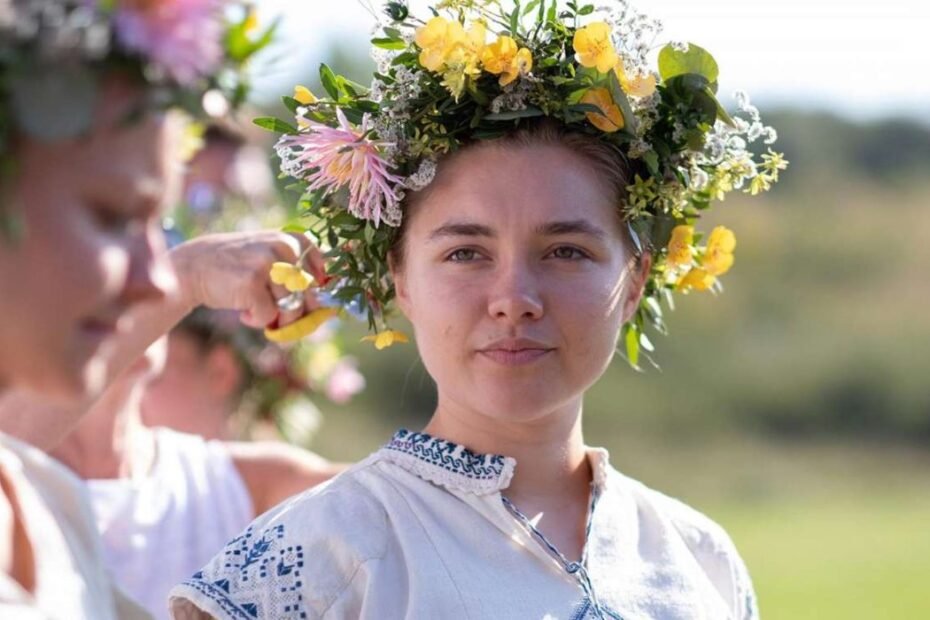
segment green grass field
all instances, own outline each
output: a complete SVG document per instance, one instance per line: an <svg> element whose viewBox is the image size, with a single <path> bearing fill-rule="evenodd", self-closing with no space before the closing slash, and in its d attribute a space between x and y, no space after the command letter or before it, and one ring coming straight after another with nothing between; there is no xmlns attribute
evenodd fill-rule
<svg viewBox="0 0 930 620"><path fill-rule="evenodd" d="M898 619L930 619L930 497L925 493L910 495L878 493L855 498L820 497L767 505L722 507L714 512L733 537L751 570L759 598L761 615L767 620Z"/></svg>

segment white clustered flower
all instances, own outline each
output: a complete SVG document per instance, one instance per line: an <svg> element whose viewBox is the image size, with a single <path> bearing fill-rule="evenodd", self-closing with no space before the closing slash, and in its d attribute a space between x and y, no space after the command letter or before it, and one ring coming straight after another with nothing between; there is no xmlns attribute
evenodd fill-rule
<svg viewBox="0 0 930 620"><path fill-rule="evenodd" d="M689 43L681 41L671 41L670 44L672 48L676 51L684 53L688 52L689 48Z"/></svg>
<svg viewBox="0 0 930 620"><path fill-rule="evenodd" d="M691 170L690 181L690 189L697 191L702 191L708 187L710 180L708 173L701 168L696 167Z"/></svg>
<svg viewBox="0 0 930 620"><path fill-rule="evenodd" d="M750 143L755 141L762 136L764 131L764 127L761 122L753 122L747 134L747 139Z"/></svg>
<svg viewBox="0 0 930 620"><path fill-rule="evenodd" d="M772 127L768 126L763 130L764 138L764 143L767 145L771 145L777 141L777 134L776 130Z"/></svg>
<svg viewBox="0 0 930 620"><path fill-rule="evenodd" d="M608 24L612 34L612 41L617 51L624 59L628 68L634 73L641 73L649 68L647 56L655 41L661 33L663 26L661 21L639 12L625 0L619 0L613 4L598 6L595 10L601 20Z"/></svg>
<svg viewBox="0 0 930 620"><path fill-rule="evenodd" d="M421 162L416 172L410 175L403 184L413 191L420 191L429 185L433 180L435 176L437 168L436 160L432 158L427 158Z"/></svg>
<svg viewBox="0 0 930 620"><path fill-rule="evenodd" d="M628 153L630 157L636 159L640 158L647 153L652 150L652 145L648 142L641 138L637 138L631 142Z"/></svg>

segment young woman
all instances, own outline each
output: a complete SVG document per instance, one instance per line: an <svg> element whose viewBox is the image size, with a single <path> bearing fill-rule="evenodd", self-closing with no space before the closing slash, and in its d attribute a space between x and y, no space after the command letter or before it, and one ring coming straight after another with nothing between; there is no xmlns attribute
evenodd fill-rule
<svg viewBox="0 0 930 620"><path fill-rule="evenodd" d="M275 259L296 259L301 249L298 238L276 234L204 240L166 256L160 223L161 211L175 200L181 172L182 125L164 107L179 93L184 101L201 101L216 72L234 69L235 62L223 53L225 13L216 2L188 2L164 9L163 3L93 3L64 0L7 4L0 13L0 258L0 397L16 386L62 403L96 396L116 373L196 304L207 303L243 310L250 321L262 324L299 317L303 308L279 317L266 271ZM75 424L83 410L77 407L70 417L43 418L15 410L0 421L0 616L14 618L131 618L146 615L116 591L103 566L91 512L79 481L37 448L51 449Z"/></svg>
<svg viewBox="0 0 930 620"><path fill-rule="evenodd" d="M306 205L323 223L313 229L332 249L343 300L362 288L379 348L405 337L383 325L387 310L395 303L413 326L418 352L438 391L438 404L423 432L398 431L382 449L330 482L287 502L253 522L204 568L172 591L174 618L549 618L752 619L758 615L747 569L724 530L701 514L611 468L606 450L587 446L582 433L583 396L615 356L621 332L630 363L636 364L647 323L661 324L661 298L675 290L711 288L732 263L733 235L718 227L699 248L692 226L713 197L751 180L754 192L771 183L780 167L752 164L742 124L725 115L715 98L716 64L706 51L678 43L662 49L658 77L647 66L643 34L655 25L618 1L618 12L588 17L593 7L539 7L531 19L498 3L443 3L428 22L412 18L405 3L388 2L385 35L377 40L379 67L370 92L364 94L322 70L329 98L318 100L301 87L295 89L297 129L278 141L283 170L306 185ZM748 141L768 131L757 126Z"/></svg>

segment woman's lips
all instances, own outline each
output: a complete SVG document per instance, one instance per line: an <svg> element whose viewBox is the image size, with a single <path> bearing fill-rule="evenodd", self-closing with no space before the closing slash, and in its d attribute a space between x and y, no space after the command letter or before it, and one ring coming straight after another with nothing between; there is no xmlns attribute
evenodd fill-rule
<svg viewBox="0 0 930 620"><path fill-rule="evenodd" d="M534 362L542 358L553 351L553 349L540 349L528 348L519 350L489 349L479 351L479 353L498 363L509 366L515 366L529 364Z"/></svg>

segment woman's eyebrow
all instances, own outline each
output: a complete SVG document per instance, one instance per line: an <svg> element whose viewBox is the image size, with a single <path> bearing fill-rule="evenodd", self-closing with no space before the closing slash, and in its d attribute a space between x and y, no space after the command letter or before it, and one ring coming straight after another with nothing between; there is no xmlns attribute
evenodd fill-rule
<svg viewBox="0 0 930 620"><path fill-rule="evenodd" d="M586 220L582 219L577 220L555 221L544 224L537 228L536 233L545 236L552 236L568 234L583 234L592 236L598 239L604 239L606 235L605 231Z"/></svg>
<svg viewBox="0 0 930 620"><path fill-rule="evenodd" d="M471 236L473 237L482 236L494 238L498 235L489 227L481 224L464 222L449 222L433 230L429 235L428 239L431 241L445 237L460 236Z"/></svg>
<svg viewBox="0 0 930 620"><path fill-rule="evenodd" d="M607 235L602 229L583 219L576 220L554 221L543 224L536 228L536 234L547 236L552 236L570 234L584 234L603 240ZM433 230L427 238L431 241L445 237L460 236L497 238L497 234L491 227L482 224L466 222L449 222Z"/></svg>

